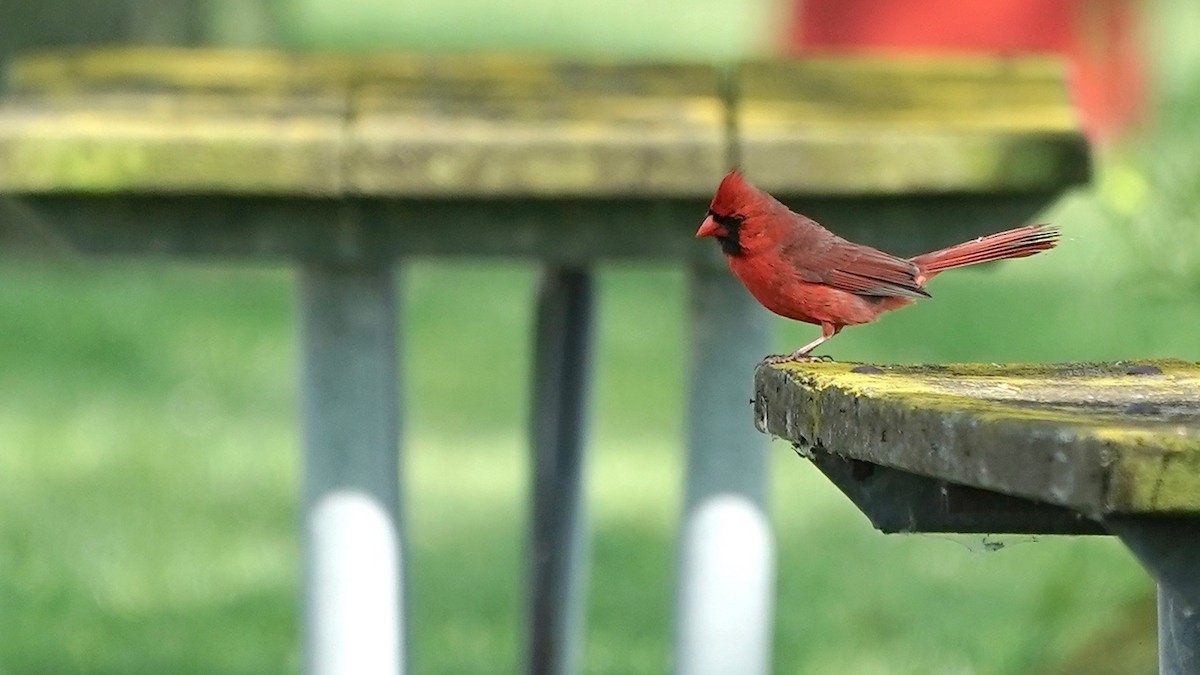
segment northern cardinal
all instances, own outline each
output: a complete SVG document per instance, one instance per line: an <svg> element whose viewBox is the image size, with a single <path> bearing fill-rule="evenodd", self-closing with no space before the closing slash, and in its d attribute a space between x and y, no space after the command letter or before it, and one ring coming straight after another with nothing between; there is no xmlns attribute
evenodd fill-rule
<svg viewBox="0 0 1200 675"><path fill-rule="evenodd" d="M780 316L822 326L822 335L788 356L771 360L802 360L846 326L872 322L885 312L907 306L919 298L929 297L924 284L942 271L983 262L1027 256L1056 247L1059 235L1057 228L1045 225L1031 225L983 237L906 260L838 237L813 220L789 210L785 205L747 182L736 170L723 178L696 237L716 237L732 271L763 306Z"/></svg>

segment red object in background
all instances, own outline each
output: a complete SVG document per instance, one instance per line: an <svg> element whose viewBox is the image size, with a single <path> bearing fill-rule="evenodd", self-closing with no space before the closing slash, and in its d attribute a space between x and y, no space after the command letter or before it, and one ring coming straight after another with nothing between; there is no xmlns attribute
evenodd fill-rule
<svg viewBox="0 0 1200 675"><path fill-rule="evenodd" d="M802 54L859 51L879 53L928 53L947 52L995 54L1056 53L1067 57L1073 65L1073 97L1081 109L1085 130L1093 140L1106 141L1140 119L1145 99L1143 60L1138 41L1140 3L1134 0L797 0L788 40L789 51Z"/></svg>

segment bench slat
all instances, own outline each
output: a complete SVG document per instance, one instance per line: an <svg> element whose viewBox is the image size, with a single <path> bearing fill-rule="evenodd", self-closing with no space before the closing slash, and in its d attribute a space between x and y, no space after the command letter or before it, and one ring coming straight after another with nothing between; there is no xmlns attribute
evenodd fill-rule
<svg viewBox="0 0 1200 675"><path fill-rule="evenodd" d="M364 92L354 101L359 111L349 126L346 179L350 190L360 194L383 195L399 192L425 195L444 195L465 192L478 196L530 195L693 196L707 199L725 169L724 113L713 93L685 98L573 96L558 92L539 98L475 99L404 99L380 88Z"/></svg>
<svg viewBox="0 0 1200 675"><path fill-rule="evenodd" d="M8 76L13 95L0 111L0 190L11 192L200 192L383 196L708 196L725 169L728 143L716 69L704 65L583 63L503 56L380 55L355 57L193 50L139 49L35 55L16 62Z"/></svg>
<svg viewBox="0 0 1200 675"><path fill-rule="evenodd" d="M119 48L111 49L56 50L30 53L10 63L5 77L10 93L145 91L262 93L267 92L310 92L341 93L360 86L384 85L397 95L440 94L458 91L487 96L518 94L544 96L560 91L576 94L664 96L713 95L716 71L706 64L664 64L605 61L571 61L507 54L470 54L386 53L355 55L280 52L271 50L205 49L158 47Z"/></svg>
<svg viewBox="0 0 1200 675"><path fill-rule="evenodd" d="M587 63L514 56L393 54L340 56L251 51L141 48L38 53L15 61L7 74L10 94L0 109L0 190L10 193L86 192L362 195L376 197L709 196L734 153L760 186L783 195L823 195L946 193L1053 193L1087 179L1088 150L1071 108L1061 67L1045 59L944 59L915 61L848 58L744 64L734 70L736 128L730 132L719 73L710 66L691 64Z"/></svg>
<svg viewBox="0 0 1200 675"><path fill-rule="evenodd" d="M1065 72L1057 61L1042 58L992 59L963 57L954 59L830 58L744 64L739 71L737 113L742 163L768 191L791 195L935 192L1052 192L1088 180L1089 152L1067 92Z"/></svg>
<svg viewBox="0 0 1200 675"><path fill-rule="evenodd" d="M206 193L336 195L343 193L341 164L345 117L336 101L309 105L278 99L183 98L146 95L63 101L29 99L0 105L0 190L16 193Z"/></svg>

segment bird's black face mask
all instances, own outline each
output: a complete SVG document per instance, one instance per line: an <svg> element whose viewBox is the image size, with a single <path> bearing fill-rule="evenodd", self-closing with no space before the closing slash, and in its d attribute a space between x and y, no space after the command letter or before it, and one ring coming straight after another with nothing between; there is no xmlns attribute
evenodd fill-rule
<svg viewBox="0 0 1200 675"><path fill-rule="evenodd" d="M725 255L738 256L744 252L740 244L740 228L745 218L738 216L729 216L716 214L710 210L708 215L727 232L722 235L715 235Z"/></svg>

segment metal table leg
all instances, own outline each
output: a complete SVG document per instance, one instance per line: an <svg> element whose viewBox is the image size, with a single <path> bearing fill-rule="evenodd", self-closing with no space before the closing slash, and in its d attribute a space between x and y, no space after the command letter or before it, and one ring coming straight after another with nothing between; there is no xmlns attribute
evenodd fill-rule
<svg viewBox="0 0 1200 675"><path fill-rule="evenodd" d="M1158 584L1159 657L1161 675L1191 675L1200 672L1200 564L1200 522L1193 519L1137 516L1122 516L1105 519L1105 526L1123 541Z"/></svg>
<svg viewBox="0 0 1200 675"><path fill-rule="evenodd" d="M552 268L543 273L537 307L532 403L533 509L529 577L529 614L528 673L563 675L577 672L586 596L586 577L588 541L583 488L592 338L593 279L587 270Z"/></svg>
<svg viewBox="0 0 1200 675"><path fill-rule="evenodd" d="M1186 675L1200 673L1200 613L1186 604L1168 588L1160 584L1158 590L1159 672L1163 675Z"/></svg>
<svg viewBox="0 0 1200 675"><path fill-rule="evenodd" d="M774 543L765 506L767 482L765 439L744 421L750 413L754 367L768 350L768 316L725 269L698 265L690 268L689 285L692 342L690 352L691 382L688 407L688 459L677 611L675 669L680 675L768 673L773 611Z"/></svg>
<svg viewBox="0 0 1200 675"><path fill-rule="evenodd" d="M300 271L300 327L303 355L302 375L305 459L304 519L306 558L305 612L307 672L322 675L392 674L403 672L407 653L403 607L404 585L403 573L404 533L399 504L398 399L396 352L396 307L391 266L345 267L305 264Z"/></svg>

